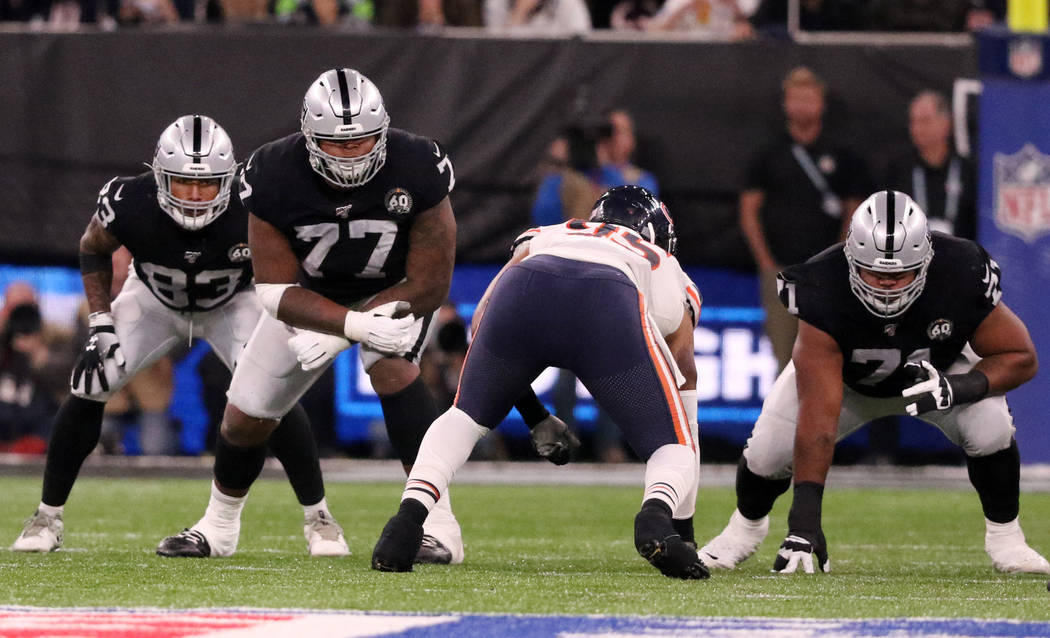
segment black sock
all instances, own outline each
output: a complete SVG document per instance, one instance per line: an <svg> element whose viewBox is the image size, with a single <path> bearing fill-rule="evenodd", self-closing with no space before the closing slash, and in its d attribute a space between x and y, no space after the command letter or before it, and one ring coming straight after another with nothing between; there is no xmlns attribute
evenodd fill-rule
<svg viewBox="0 0 1050 638"><path fill-rule="evenodd" d="M417 525L422 526L424 522L429 514L429 510L420 502L413 498L404 498L401 502L397 516L403 516Z"/></svg>
<svg viewBox="0 0 1050 638"><path fill-rule="evenodd" d="M693 518L691 517L687 519L672 519L672 525L674 529L685 542L696 544L694 531Z"/></svg>
<svg viewBox="0 0 1050 638"><path fill-rule="evenodd" d="M261 471L266 458L267 448L265 444L253 446L236 446L229 443L220 431L216 444L214 467L215 480L219 486L234 490L248 490Z"/></svg>
<svg viewBox="0 0 1050 638"><path fill-rule="evenodd" d="M747 466L746 459L741 455L736 477L737 508L744 517L750 520L758 520L765 516L771 511L776 499L790 488L791 481L790 477L782 479L770 479L762 477L750 471Z"/></svg>
<svg viewBox="0 0 1050 638"><path fill-rule="evenodd" d="M422 440L428 428L438 415L432 396L420 376L403 390L391 395L379 397L383 412L389 438L403 465L410 466L414 463Z"/></svg>
<svg viewBox="0 0 1050 638"><path fill-rule="evenodd" d="M1007 523L1017 518L1019 511L1019 477L1020 463L1018 445L1013 439L1008 448L986 456L978 457L967 456L967 465L969 477L979 496L985 517L994 523Z"/></svg>
<svg viewBox="0 0 1050 638"><path fill-rule="evenodd" d="M325 496L324 486L316 443L309 419L304 409L297 403L281 421L270 437L269 448L282 464L297 498L301 505L313 505L321 501Z"/></svg>
<svg viewBox="0 0 1050 638"><path fill-rule="evenodd" d="M61 405L56 415L47 452L42 491L42 501L49 506L61 506L66 503L83 462L91 453L98 443L100 435L105 403L85 399L70 395Z"/></svg>

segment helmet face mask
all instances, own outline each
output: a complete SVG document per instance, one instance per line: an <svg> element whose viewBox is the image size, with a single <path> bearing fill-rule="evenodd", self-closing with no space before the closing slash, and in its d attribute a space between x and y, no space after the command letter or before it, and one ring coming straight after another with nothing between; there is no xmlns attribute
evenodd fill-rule
<svg viewBox="0 0 1050 638"><path fill-rule="evenodd" d="M304 98L301 120L301 129L305 138L311 168L335 188L353 188L365 184L375 176L385 163L387 134L390 120L378 89L367 77L351 69L334 69L322 73L309 88ZM326 141L340 143L375 137L375 143L368 152L354 157L345 157L327 152L320 147Z"/></svg>
<svg viewBox="0 0 1050 638"><path fill-rule="evenodd" d="M179 118L165 129L158 141L151 167L156 181L158 204L178 225L188 230L199 230L211 223L228 208L233 180L237 167L231 140L225 131L210 116L188 115ZM197 182L202 190L217 186L214 198L202 201L176 196L174 189L185 193L185 188L172 188L174 181Z"/></svg>
<svg viewBox="0 0 1050 638"><path fill-rule="evenodd" d="M677 238L673 221L665 205L661 202L648 190L640 186L629 185L615 187L605 192L595 203L588 221L609 223L631 228L648 241L662 248L673 256L677 249Z"/></svg>
<svg viewBox="0 0 1050 638"><path fill-rule="evenodd" d="M878 317L887 319L901 316L923 292L933 251L926 215L908 195L894 191L879 191L863 202L853 214L844 250L849 267L849 279L851 290L870 312ZM903 274L914 270L915 276L909 283L893 288L880 287L866 281L862 271L890 274L901 280Z"/></svg>

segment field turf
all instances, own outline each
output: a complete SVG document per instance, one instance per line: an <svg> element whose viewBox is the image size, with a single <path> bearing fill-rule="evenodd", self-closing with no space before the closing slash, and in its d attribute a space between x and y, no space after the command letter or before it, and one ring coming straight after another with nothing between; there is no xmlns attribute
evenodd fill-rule
<svg viewBox="0 0 1050 638"><path fill-rule="evenodd" d="M784 533L788 497L776 504L771 532L757 554L735 571L716 571L709 581L673 581L662 576L635 553L631 533L641 488L454 485L452 501L467 540L467 562L454 567L422 566L407 574L378 573L368 569L368 560L383 523L396 509L400 484L329 484L328 500L347 537L353 556L341 559L309 558L301 532L302 512L285 481L262 480L255 485L244 512L239 551L231 558L207 560L169 559L154 555L154 546L163 537L197 521L207 501L208 483L198 479L80 479L66 508L65 548L47 556L0 551L0 604L53 607L94 606L196 608L207 607L255 607L495 613L696 616L761 616L817 618L951 617L1050 620L1050 599L1044 575L998 575L983 552L983 521L976 495L969 488L949 491L828 488L823 521L831 553L832 574L777 576L768 571ZM39 478L0 478L0 546L9 546L39 499ZM1030 543L1045 554L1050 551L1050 493L1022 494L1022 522ZM701 489L696 527L701 542L720 531L734 505L732 489Z"/></svg>

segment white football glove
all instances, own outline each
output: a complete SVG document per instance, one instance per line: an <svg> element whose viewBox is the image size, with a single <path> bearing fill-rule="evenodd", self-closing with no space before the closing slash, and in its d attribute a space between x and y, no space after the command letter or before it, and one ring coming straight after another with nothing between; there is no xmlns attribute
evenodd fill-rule
<svg viewBox="0 0 1050 638"><path fill-rule="evenodd" d="M798 535L788 535L778 551L772 571L783 574L796 573L800 565L805 573L810 574L815 573L814 554L821 571L826 573L830 572L830 562L825 544L821 537L817 543L812 543L808 540Z"/></svg>
<svg viewBox="0 0 1050 638"><path fill-rule="evenodd" d="M293 336L288 339L288 345L295 354L303 370L308 371L316 369L326 365L330 362L341 352L352 345L345 337L296 328Z"/></svg>
<svg viewBox="0 0 1050 638"><path fill-rule="evenodd" d="M348 311L344 324L344 332L347 338L385 354L400 355L410 350L417 338L408 330L416 320L412 313L395 319L393 315L405 312L410 308L410 303L403 301L393 301L364 312Z"/></svg>
<svg viewBox="0 0 1050 638"><path fill-rule="evenodd" d="M115 325L111 312L96 312L89 316L89 337L73 369L70 383L73 394L80 397L85 397L102 392L108 392L125 373L125 359L115 332Z"/></svg>
<svg viewBox="0 0 1050 638"><path fill-rule="evenodd" d="M913 416L935 410L949 410L954 404L954 394L952 386L947 376L942 374L931 364L927 361L920 361L922 369L916 371L919 377L925 376L926 380L917 383L902 391L902 397L917 397L916 401L906 405L907 413ZM908 363L907 367L917 367L914 363Z"/></svg>

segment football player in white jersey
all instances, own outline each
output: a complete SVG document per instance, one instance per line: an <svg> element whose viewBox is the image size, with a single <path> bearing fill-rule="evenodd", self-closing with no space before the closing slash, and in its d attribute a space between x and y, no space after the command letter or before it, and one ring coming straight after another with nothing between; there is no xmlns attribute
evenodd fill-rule
<svg viewBox="0 0 1050 638"><path fill-rule="evenodd" d="M465 361L455 402L427 431L404 491L399 512L387 523L373 553L372 568L383 571L410 571L427 514L445 495L454 472L464 464L477 441L498 424L533 379L548 366L572 370L621 429L636 454L647 463L642 507L635 520L635 544L638 552L669 578L706 579L708 572L690 543L698 477L696 373L693 355L693 333L700 310L700 295L674 256L676 240L672 221L664 205L641 186L620 186L607 191L596 203L589 220L531 229L518 238L512 258L489 287L479 306L474 338Z"/></svg>

